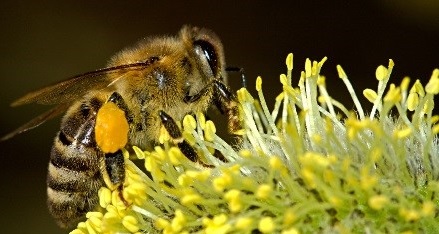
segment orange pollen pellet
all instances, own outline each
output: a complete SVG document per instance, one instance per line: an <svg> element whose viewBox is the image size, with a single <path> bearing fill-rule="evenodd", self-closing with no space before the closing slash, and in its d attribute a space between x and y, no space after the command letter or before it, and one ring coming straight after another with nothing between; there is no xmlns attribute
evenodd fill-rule
<svg viewBox="0 0 439 234"><path fill-rule="evenodd" d="M122 148L127 144L129 127L125 114L117 105L111 102L107 102L100 108L97 114L95 128L95 136L96 142L100 149L105 153L113 153Z"/></svg>

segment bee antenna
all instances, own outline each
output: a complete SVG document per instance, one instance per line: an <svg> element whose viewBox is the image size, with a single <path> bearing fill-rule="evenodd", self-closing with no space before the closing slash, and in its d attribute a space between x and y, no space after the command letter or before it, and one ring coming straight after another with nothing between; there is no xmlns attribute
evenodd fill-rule
<svg viewBox="0 0 439 234"><path fill-rule="evenodd" d="M244 68L240 67L236 67L232 66L230 67L226 67L225 71L226 70L228 72L239 72L241 75L241 83L244 88L248 87L247 86L247 84Z"/></svg>

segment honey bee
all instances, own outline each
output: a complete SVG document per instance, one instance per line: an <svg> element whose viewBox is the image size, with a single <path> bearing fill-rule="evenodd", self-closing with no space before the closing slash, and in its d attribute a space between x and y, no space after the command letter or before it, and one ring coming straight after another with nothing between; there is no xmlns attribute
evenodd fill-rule
<svg viewBox="0 0 439 234"><path fill-rule="evenodd" d="M176 37L160 37L145 39L133 47L121 51L112 58L106 68L82 74L56 84L29 93L13 102L12 106L34 103L51 105L57 104L54 108L39 116L1 139L4 140L35 127L52 118L65 112L60 129L55 138L50 157L47 180L47 201L49 210L59 226L65 228L70 227L84 217L85 213L95 208L98 203L98 189L103 186L115 189L122 189L125 176L125 167L122 149L134 145L150 150L158 142L161 126L167 130L173 141L187 158L196 163L202 164L195 150L184 140L176 122L182 120L185 115L200 112L206 112L209 107L215 106L228 118L228 129L232 133L240 128L236 98L226 84L227 78L223 48L219 38L211 31L199 27L184 26Z"/></svg>

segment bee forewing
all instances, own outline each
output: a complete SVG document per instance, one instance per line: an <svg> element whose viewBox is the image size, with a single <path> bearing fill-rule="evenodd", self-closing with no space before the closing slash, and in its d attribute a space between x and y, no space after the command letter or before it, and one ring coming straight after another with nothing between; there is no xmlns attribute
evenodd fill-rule
<svg viewBox="0 0 439 234"><path fill-rule="evenodd" d="M75 100L83 96L87 92L93 89L101 89L107 86L111 81L108 76L105 75L109 72L99 72L75 77L41 89L31 92L16 100L10 105L14 107L17 106L31 103L35 103L49 105L68 102Z"/></svg>
<svg viewBox="0 0 439 234"><path fill-rule="evenodd" d="M20 127L6 135L1 138L0 137L0 141L4 141L13 137L15 137L14 136L32 129L53 118L65 112L68 108L70 104L71 103L66 103L68 104L62 104L55 107L34 118Z"/></svg>
<svg viewBox="0 0 439 234"><path fill-rule="evenodd" d="M143 62L127 64L105 68L98 70L81 74L55 84L29 93L18 99L11 104L12 107L31 103L35 103L49 105L60 103L64 103L79 99L86 93L89 91L102 89L116 82L119 78L123 78L125 73L132 70L139 70L144 69L150 65L153 61L148 60ZM119 76L109 76L109 74L119 73L118 72L122 74Z"/></svg>

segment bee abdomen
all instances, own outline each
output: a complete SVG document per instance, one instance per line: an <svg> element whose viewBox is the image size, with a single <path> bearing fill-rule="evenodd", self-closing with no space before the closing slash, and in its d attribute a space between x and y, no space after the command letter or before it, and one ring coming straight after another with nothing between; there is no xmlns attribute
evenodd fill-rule
<svg viewBox="0 0 439 234"><path fill-rule="evenodd" d="M90 157L89 153L95 154L97 150L93 147L82 144L78 144L77 142L69 140L67 136L60 130L58 137L55 141L51 152L50 163L54 166L58 168L66 168L73 171L80 172L86 172L92 170L96 171L99 166L98 164L97 155L94 157Z"/></svg>
<svg viewBox="0 0 439 234"><path fill-rule="evenodd" d="M104 186L102 176L99 170L100 166L101 153L96 147L88 146L82 142L75 141L70 137L65 135L61 131L55 140L51 153L51 157L48 169L47 185L48 203L49 211L61 227L69 227L76 223L89 211L95 208L98 203L98 191L100 187Z"/></svg>
<svg viewBox="0 0 439 234"><path fill-rule="evenodd" d="M90 182L97 180L101 180L101 176L99 172L95 172L95 174L90 176L89 174L93 173L93 171L89 171L85 172L71 170L67 168L63 167L58 167L51 162L49 165L48 171L47 186L52 189L56 191L69 192L80 192L87 191L91 189Z"/></svg>
<svg viewBox="0 0 439 234"><path fill-rule="evenodd" d="M88 191L84 192L65 192L53 190L52 188L48 187L47 189L48 199L47 201L49 210L52 215L55 219L57 223L60 227L67 228L71 227L84 217L87 212L95 208L98 203L98 198L96 195L97 191L92 192ZM96 183L96 187L100 187L99 183Z"/></svg>

